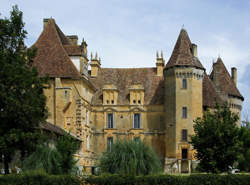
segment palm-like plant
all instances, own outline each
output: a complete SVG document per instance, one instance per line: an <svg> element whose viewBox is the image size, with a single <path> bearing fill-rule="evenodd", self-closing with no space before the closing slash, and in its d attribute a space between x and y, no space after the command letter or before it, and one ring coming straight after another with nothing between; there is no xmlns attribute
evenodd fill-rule
<svg viewBox="0 0 250 185"><path fill-rule="evenodd" d="M100 160L100 164L101 170L102 172L111 173L131 175L144 175L158 173L162 171L161 163L155 151L150 147L146 145L141 141L140 140L136 141L132 140L123 140L125 141L118 140L117 142L112 145L112 148L110 152L104 152L101 157Z"/></svg>

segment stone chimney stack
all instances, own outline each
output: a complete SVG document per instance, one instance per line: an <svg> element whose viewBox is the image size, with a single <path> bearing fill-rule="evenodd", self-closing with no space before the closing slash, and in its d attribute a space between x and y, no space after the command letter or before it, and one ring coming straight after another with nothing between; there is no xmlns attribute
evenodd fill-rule
<svg viewBox="0 0 250 185"><path fill-rule="evenodd" d="M231 77L236 87L237 87L237 68L233 67L231 69Z"/></svg>
<svg viewBox="0 0 250 185"><path fill-rule="evenodd" d="M195 58L196 57L198 56L197 51L197 45L193 43L192 44L192 54Z"/></svg>
<svg viewBox="0 0 250 185"><path fill-rule="evenodd" d="M67 37L70 41L72 45L76 45L77 47L78 43L78 36L76 35L68 35Z"/></svg>
<svg viewBox="0 0 250 185"><path fill-rule="evenodd" d="M43 21L43 30L45 28L48 23L49 19L50 18L44 18Z"/></svg>
<svg viewBox="0 0 250 185"><path fill-rule="evenodd" d="M156 62L157 72L157 76L163 76L163 70L165 65L165 61L163 57L163 53L161 50L161 54L159 58L159 54L157 50L156 55Z"/></svg>
<svg viewBox="0 0 250 185"><path fill-rule="evenodd" d="M91 77L96 77L98 75L98 71L99 71L101 67L100 68L101 64L101 59L99 58L98 60L98 55L96 51L96 54L94 58L93 59L93 55L91 52L91 60L90 64L91 68Z"/></svg>

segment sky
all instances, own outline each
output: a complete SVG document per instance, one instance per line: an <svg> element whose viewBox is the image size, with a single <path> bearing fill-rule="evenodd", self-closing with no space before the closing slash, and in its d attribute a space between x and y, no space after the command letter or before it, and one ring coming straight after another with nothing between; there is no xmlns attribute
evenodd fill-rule
<svg viewBox="0 0 250 185"><path fill-rule="evenodd" d="M242 119L250 118L250 72L250 30L250 1L246 0L179 0L172 1L166 0L73 0L69 1L63 0L0 0L0 7L1 18L8 17L13 5L18 5L19 9L23 12L23 17L25 24L25 28L28 32L26 41L26 45L31 46L39 36L43 28L43 18L54 18L57 24L66 35L78 35L79 43L84 38L88 45L88 54L97 52L101 59L101 63L102 67L154 67L156 60L156 51L163 51L164 57L167 63L171 54L180 31L183 26L186 29L192 42L198 45L198 57L205 68L208 75L211 71L213 62L215 62L220 55L230 74L232 66L238 68L238 82L237 86L245 99L243 104Z"/></svg>

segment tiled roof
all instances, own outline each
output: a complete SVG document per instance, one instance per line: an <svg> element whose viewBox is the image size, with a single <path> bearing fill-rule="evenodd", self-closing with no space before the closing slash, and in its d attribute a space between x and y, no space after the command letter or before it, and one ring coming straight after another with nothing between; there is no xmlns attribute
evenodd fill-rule
<svg viewBox="0 0 250 185"><path fill-rule="evenodd" d="M99 72L97 77L90 79L93 84L97 87L97 91L95 95L92 100L93 105L102 105L102 89L105 84L111 84L115 85L118 90L118 104L122 104L127 105L129 104L129 89L131 85L136 84L141 84L144 88L145 92L144 97L144 104L164 104L164 82L163 77L159 77L156 72L156 68L101 68Z"/></svg>
<svg viewBox="0 0 250 185"><path fill-rule="evenodd" d="M49 75L51 77L57 77L76 78L80 78L81 76L80 74L74 65L71 61L68 55L63 46L64 45L69 45L70 43L66 36L63 33L56 24L54 20L49 18L48 22L43 31L34 45L38 50L36 56L32 65L38 68L39 74L41 76Z"/></svg>
<svg viewBox="0 0 250 185"><path fill-rule="evenodd" d="M54 133L58 135L62 135L60 136L68 134L68 132L63 129L62 128L48 122L42 122L39 125L39 129L40 127L43 131L44 130ZM69 133L74 139L81 141L80 138L79 138L73 134L71 133Z"/></svg>
<svg viewBox="0 0 250 185"><path fill-rule="evenodd" d="M81 56L82 54L82 50L80 46L76 45L65 45L63 46L69 56Z"/></svg>
<svg viewBox="0 0 250 185"><path fill-rule="evenodd" d="M187 33L185 29L182 29L180 32L179 36L175 45L174 49L170 58L168 62L165 67L165 68L169 68L175 66L190 66L199 68L204 69L204 68L200 62L197 57L194 57L191 50L192 50L192 44Z"/></svg>
<svg viewBox="0 0 250 185"><path fill-rule="evenodd" d="M244 98L240 93L233 81L223 62L221 58L218 58L215 64L219 67L219 81L220 87L219 85L219 90L231 96L235 96L244 100ZM214 69L215 71L214 67L210 75L210 79L211 78L213 82L215 77L214 74Z"/></svg>
<svg viewBox="0 0 250 185"><path fill-rule="evenodd" d="M216 91L216 89L214 85L207 74L205 73L204 72L203 85L203 106L210 107L214 107L216 104L216 102L222 105L223 104L223 100L220 97Z"/></svg>

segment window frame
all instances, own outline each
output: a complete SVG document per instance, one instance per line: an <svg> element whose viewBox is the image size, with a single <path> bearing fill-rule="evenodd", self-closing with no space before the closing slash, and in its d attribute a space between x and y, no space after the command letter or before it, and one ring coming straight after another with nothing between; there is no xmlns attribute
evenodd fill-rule
<svg viewBox="0 0 250 185"><path fill-rule="evenodd" d="M187 119L188 116L187 113L188 115L187 111L188 111L186 106L183 106L182 109L182 119Z"/></svg>
<svg viewBox="0 0 250 185"><path fill-rule="evenodd" d="M140 129L141 127L141 114L139 113L134 113L133 116L133 128L136 129ZM135 119L138 114L139 118L138 116L139 120L138 118L138 123L139 124L135 125L136 123Z"/></svg>
<svg viewBox="0 0 250 185"><path fill-rule="evenodd" d="M183 141L187 142L188 140L188 130L186 129L182 129L181 132L181 141Z"/></svg>
<svg viewBox="0 0 250 185"><path fill-rule="evenodd" d="M187 78L183 78L182 81L182 89L187 89Z"/></svg>
<svg viewBox="0 0 250 185"><path fill-rule="evenodd" d="M113 137L107 137L107 152L111 152L113 143L114 143Z"/></svg>
<svg viewBox="0 0 250 185"><path fill-rule="evenodd" d="M114 113L109 113L111 112L107 113L107 114L106 117L107 115L106 122L106 128L114 128ZM109 115L112 115L112 120L111 118L112 121L111 126L109 123Z"/></svg>

